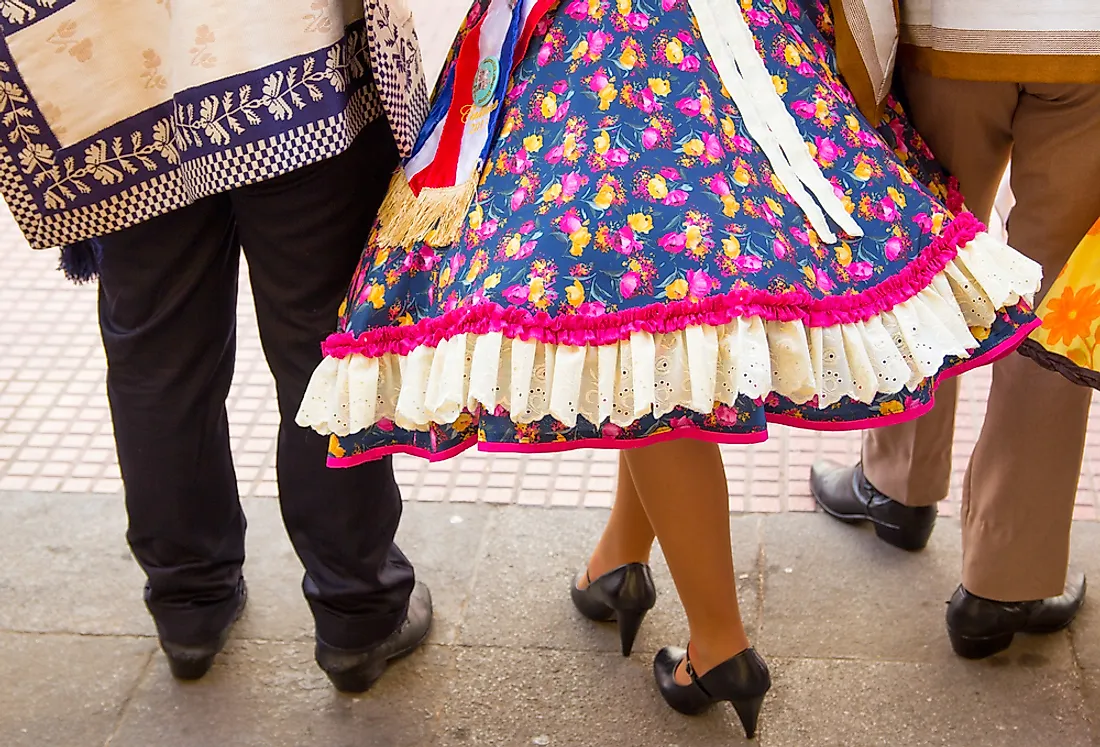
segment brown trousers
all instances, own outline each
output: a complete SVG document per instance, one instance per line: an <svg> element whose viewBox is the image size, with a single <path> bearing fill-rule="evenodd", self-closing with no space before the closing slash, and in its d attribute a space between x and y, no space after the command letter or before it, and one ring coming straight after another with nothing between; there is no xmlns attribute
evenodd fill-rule
<svg viewBox="0 0 1100 747"><path fill-rule="evenodd" d="M969 210L988 221L999 184L1011 156L1010 182L1017 201L1008 224L1009 243L1044 266L1044 294L1078 243L1100 214L1100 85L992 83L938 79L913 70L902 70L912 120L946 168L959 179ZM987 414L966 473L961 514L963 530L963 585L974 594L1000 601L1022 601L1058 595L1063 591L1069 555L1069 535L1084 447L1091 393L1015 354L995 364ZM933 505L949 493L957 386L953 379L940 387L935 408L920 420L865 434L862 458L867 477L880 491L909 506Z"/></svg>

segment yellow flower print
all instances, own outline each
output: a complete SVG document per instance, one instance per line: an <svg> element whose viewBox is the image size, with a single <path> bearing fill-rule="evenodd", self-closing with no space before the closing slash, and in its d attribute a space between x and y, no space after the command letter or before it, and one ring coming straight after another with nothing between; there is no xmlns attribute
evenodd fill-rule
<svg viewBox="0 0 1100 747"><path fill-rule="evenodd" d="M794 44L787 44L784 50L784 57L787 63L791 67L796 67L801 64L802 60L798 50Z"/></svg>
<svg viewBox="0 0 1100 747"><path fill-rule="evenodd" d="M671 86L668 80L657 78L652 78L647 82L652 93L659 96L667 96L671 91Z"/></svg>
<svg viewBox="0 0 1100 747"><path fill-rule="evenodd" d="M490 290L498 286L502 278L501 273L494 273L486 278L483 284L483 288L486 290Z"/></svg>
<svg viewBox="0 0 1100 747"><path fill-rule="evenodd" d="M578 280L574 280L573 284L566 288L566 297L569 304L576 307L583 303L585 299L585 293L583 288Z"/></svg>
<svg viewBox="0 0 1100 747"><path fill-rule="evenodd" d="M619 61L623 68L627 70L632 70L638 62L638 56L636 52L633 48L627 47L620 55Z"/></svg>
<svg viewBox="0 0 1100 747"><path fill-rule="evenodd" d="M680 278L673 281L665 288L667 298L671 300L680 300L684 298L688 295L689 289L688 283L684 279Z"/></svg>
<svg viewBox="0 0 1100 747"><path fill-rule="evenodd" d="M577 43L573 50L571 55L573 60L579 60L587 54L589 49L589 45L587 40L583 39Z"/></svg>
<svg viewBox="0 0 1100 747"><path fill-rule="evenodd" d="M511 258L515 257L520 251L522 245L521 234L515 233L508 242L505 248L505 253L506 257Z"/></svg>
<svg viewBox="0 0 1100 747"><path fill-rule="evenodd" d="M982 342L988 338L990 334L990 328L986 327L969 327L970 331L975 340Z"/></svg>
<svg viewBox="0 0 1100 747"><path fill-rule="evenodd" d="M847 266L851 263L852 259L851 247L848 243L843 242L833 248L838 262L842 266Z"/></svg>
<svg viewBox="0 0 1100 747"><path fill-rule="evenodd" d="M649 181L647 185L647 190L650 196L658 200L662 200L666 198L668 194L667 182L663 176L659 175L654 175Z"/></svg>
<svg viewBox="0 0 1100 747"><path fill-rule="evenodd" d="M483 208L478 204L469 214L468 219L470 228L475 231L481 228L483 224L484 214Z"/></svg>
<svg viewBox="0 0 1100 747"><path fill-rule="evenodd" d="M787 11L787 0L772 0L774 5L781 14L785 14Z"/></svg>
<svg viewBox="0 0 1100 747"><path fill-rule="evenodd" d="M723 205L723 215L730 218L735 217L740 208L740 204L734 196L733 194L727 194L720 197Z"/></svg>
<svg viewBox="0 0 1100 747"><path fill-rule="evenodd" d="M684 60L684 54L682 45L679 40L674 38L667 43L664 51L667 61L674 65L678 65Z"/></svg>
<svg viewBox="0 0 1100 747"><path fill-rule="evenodd" d="M627 222L633 231L644 234L649 233L653 227L653 221L650 215L639 213L634 213L628 216Z"/></svg>
<svg viewBox="0 0 1100 747"><path fill-rule="evenodd" d="M594 142L594 146L597 153L601 155L606 154L610 148L610 137L606 131L602 131L596 138Z"/></svg>
<svg viewBox="0 0 1100 747"><path fill-rule="evenodd" d="M381 284L373 284L368 294L367 300L372 305L375 310L381 309L385 304L385 286Z"/></svg>
<svg viewBox="0 0 1100 747"><path fill-rule="evenodd" d="M340 444L338 437L334 433L330 437L328 451L329 455L338 458L344 457L346 453Z"/></svg>
<svg viewBox="0 0 1100 747"><path fill-rule="evenodd" d="M824 122L829 117L829 111L826 104L823 100L819 99L815 101L815 118L820 121Z"/></svg>
<svg viewBox="0 0 1100 747"><path fill-rule="evenodd" d="M615 197L615 192L613 187L609 184L604 184L600 189L593 200L593 204L600 210L607 210L613 204Z"/></svg>
<svg viewBox="0 0 1100 747"><path fill-rule="evenodd" d="M530 303L537 304L545 298L545 283L543 279L539 277L534 277L530 282L528 299Z"/></svg>
<svg viewBox="0 0 1100 747"><path fill-rule="evenodd" d="M543 202L552 202L557 200L561 196L563 189L561 183L554 183L545 190L543 194Z"/></svg>
<svg viewBox="0 0 1100 747"><path fill-rule="evenodd" d="M879 407L879 411L881 415L894 415L904 412L904 406L900 401L894 400L890 400L882 403Z"/></svg>
<svg viewBox="0 0 1100 747"><path fill-rule="evenodd" d="M571 246L570 253L574 256L581 256L584 250L589 244L591 240L591 235L587 227L582 227L570 235Z"/></svg>
<svg viewBox="0 0 1100 747"><path fill-rule="evenodd" d="M711 97L705 94L700 97L700 114L705 118L710 119L713 113L713 105Z"/></svg>
<svg viewBox="0 0 1100 747"><path fill-rule="evenodd" d="M406 312L398 318L398 326L412 326L414 322L410 314Z"/></svg>
<svg viewBox="0 0 1100 747"><path fill-rule="evenodd" d="M887 192L890 197L899 208L906 208L906 197L893 187L888 187Z"/></svg>
<svg viewBox="0 0 1100 747"><path fill-rule="evenodd" d="M599 90L598 97L600 101L599 108L602 111L607 111L618 96L618 91L614 85L610 84Z"/></svg>
<svg viewBox="0 0 1100 747"><path fill-rule="evenodd" d="M531 135L523 139L524 149L529 153L538 153L543 148L543 139L541 135Z"/></svg>
<svg viewBox="0 0 1100 747"><path fill-rule="evenodd" d="M1043 319L1043 328L1049 332L1048 345L1069 345L1079 338L1089 338L1096 321L1100 316L1100 292L1095 285L1085 286L1076 291L1068 285L1064 288L1061 297L1047 299L1046 303L1048 310Z"/></svg>
<svg viewBox="0 0 1100 747"><path fill-rule="evenodd" d="M731 236L722 240L723 251L726 256L732 259L740 256L741 249L739 240L735 237Z"/></svg>
<svg viewBox="0 0 1100 747"><path fill-rule="evenodd" d="M775 215L780 217L784 216L784 210L782 206L776 201L770 197L764 197L765 201L771 210Z"/></svg>
<svg viewBox="0 0 1100 747"><path fill-rule="evenodd" d="M449 264L444 266L439 275L438 283L440 288L445 288L451 283L451 268Z"/></svg>
<svg viewBox="0 0 1100 747"><path fill-rule="evenodd" d="M736 133L736 129L735 124L730 117L724 117L721 123L723 132L727 137L733 137Z"/></svg>
<svg viewBox="0 0 1100 747"><path fill-rule="evenodd" d="M693 253L697 253L700 248L703 238L701 229L695 225L687 226L685 233L685 245L687 250Z"/></svg>
<svg viewBox="0 0 1100 747"><path fill-rule="evenodd" d="M554 117L557 112L557 96L552 92L547 92L542 100L541 109L541 113L545 119L550 119Z"/></svg>
<svg viewBox="0 0 1100 747"><path fill-rule="evenodd" d="M700 157L705 151L705 146L701 139L695 138L685 143L682 148L685 154L692 157Z"/></svg>
<svg viewBox="0 0 1100 747"><path fill-rule="evenodd" d="M339 308L337 316L342 318L346 312L348 303L346 298L341 304Z"/></svg>
<svg viewBox="0 0 1100 747"><path fill-rule="evenodd" d="M632 9L632 0L617 0L617 9L620 14L625 15L631 13Z"/></svg>
<svg viewBox="0 0 1100 747"><path fill-rule="evenodd" d="M463 412L458 417L453 424L453 428L458 432L467 431L473 423L473 417L468 413Z"/></svg>
<svg viewBox="0 0 1100 747"><path fill-rule="evenodd" d="M751 182L751 173L742 165L738 165L735 170L733 177L734 182L740 186L748 186Z"/></svg>
<svg viewBox="0 0 1100 747"><path fill-rule="evenodd" d="M873 174L873 168L867 161L860 161L856 166L853 172L854 177L861 181L865 182L869 180Z"/></svg>
<svg viewBox="0 0 1100 747"><path fill-rule="evenodd" d="M787 93L788 89L787 80L779 75L773 75L772 80L774 88L777 94L781 96Z"/></svg>
<svg viewBox="0 0 1100 747"><path fill-rule="evenodd" d="M563 154L564 158L570 161L575 161L578 156L576 138L573 133L568 133L563 144Z"/></svg>
<svg viewBox="0 0 1100 747"><path fill-rule="evenodd" d="M388 261L391 251L390 247L380 246L375 253L373 266L377 268L382 266Z"/></svg>
<svg viewBox="0 0 1100 747"><path fill-rule="evenodd" d="M808 266L803 266L802 271L806 279L808 286L812 287L816 287L816 276L813 268L807 265Z"/></svg>

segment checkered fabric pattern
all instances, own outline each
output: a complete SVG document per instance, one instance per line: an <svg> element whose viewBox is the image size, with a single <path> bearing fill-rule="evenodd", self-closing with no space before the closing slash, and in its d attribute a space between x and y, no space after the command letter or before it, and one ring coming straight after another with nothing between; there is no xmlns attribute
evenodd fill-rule
<svg viewBox="0 0 1100 747"><path fill-rule="evenodd" d="M410 155L430 110L429 98L418 39L411 14L402 16L388 1L368 2L366 24L369 41L372 75L400 152L403 157Z"/></svg>

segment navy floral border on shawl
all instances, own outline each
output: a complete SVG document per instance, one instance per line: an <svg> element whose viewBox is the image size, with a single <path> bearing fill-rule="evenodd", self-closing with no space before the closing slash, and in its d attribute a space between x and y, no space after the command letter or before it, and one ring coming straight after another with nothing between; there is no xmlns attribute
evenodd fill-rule
<svg viewBox="0 0 1100 747"><path fill-rule="evenodd" d="M220 191L277 175L342 152L364 125L379 115L382 110L370 72L368 38L363 20L349 26L343 39L332 46L178 93L174 98L62 149L20 74L5 39L0 41L0 153L3 194L28 241L37 249L69 244L121 229Z"/></svg>

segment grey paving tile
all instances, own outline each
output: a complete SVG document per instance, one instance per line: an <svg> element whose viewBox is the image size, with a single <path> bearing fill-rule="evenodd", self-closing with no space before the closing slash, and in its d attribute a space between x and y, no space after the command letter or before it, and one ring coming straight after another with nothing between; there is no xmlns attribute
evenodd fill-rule
<svg viewBox="0 0 1100 747"><path fill-rule="evenodd" d="M597 625L583 619L573 607L569 597L569 585L578 569L582 567L602 530L608 512L598 510L503 508L491 531L479 567L477 581L457 640L464 644L518 647L542 647L554 649L616 651L620 643L614 625ZM687 625L664 559L656 552L652 565L659 594L657 606L646 618L635 651L650 653L667 644L687 642ZM733 517L732 527L735 562L742 578L738 586L747 626L751 636L756 617L756 595L757 517Z"/></svg>
<svg viewBox="0 0 1100 747"><path fill-rule="evenodd" d="M1080 692L1080 681L1070 670L1052 669L1003 660L973 663L955 659L940 665L905 663L801 659L772 661L773 691L762 715L761 747L933 747L1033 747L1037 746L1084 747L1090 744L1089 728Z"/></svg>
<svg viewBox="0 0 1100 747"><path fill-rule="evenodd" d="M115 728L127 698L137 685L154 649L153 641L137 638L0 633L0 743L7 747L85 747L104 744Z"/></svg>
<svg viewBox="0 0 1100 747"><path fill-rule="evenodd" d="M950 653L944 627L945 603L959 583L961 549L958 522L940 519L927 550L912 554L885 545L866 527L844 525L820 513L775 515L763 518L764 556L764 599L759 647L774 656L836 657L914 661L936 661ZM1064 637L1058 637L1064 648Z"/></svg>
<svg viewBox="0 0 1100 747"><path fill-rule="evenodd" d="M1078 663L1083 669L1095 672L1100 676L1100 598L1097 584L1100 584L1100 524L1080 522L1074 522L1071 547L1071 565L1084 571L1092 585L1086 602L1070 630L1070 634Z"/></svg>
<svg viewBox="0 0 1100 747"><path fill-rule="evenodd" d="M453 686L444 710L442 747L529 747L536 744L557 747L725 747L742 742L730 715L718 710L701 717L686 718L667 708L653 684L649 658L636 655L629 660L613 654L585 654L561 651L475 648L459 651Z"/></svg>
<svg viewBox="0 0 1100 747"><path fill-rule="evenodd" d="M307 745L394 747L422 747L438 744L438 717L446 695L453 656L447 647L428 647L393 665L384 678L366 696L350 697L336 693L313 662L312 649L308 644L246 641L232 643L206 678L198 683L180 684L172 680L163 659L156 662L131 701L110 747L191 747L225 745L236 747L300 747Z"/></svg>
<svg viewBox="0 0 1100 747"><path fill-rule="evenodd" d="M103 635L153 635L153 627L142 602L141 592L144 578L125 544L125 516L121 497L52 495L0 493L0 526L18 528L0 533L0 599L0 628L28 631L91 633Z"/></svg>

